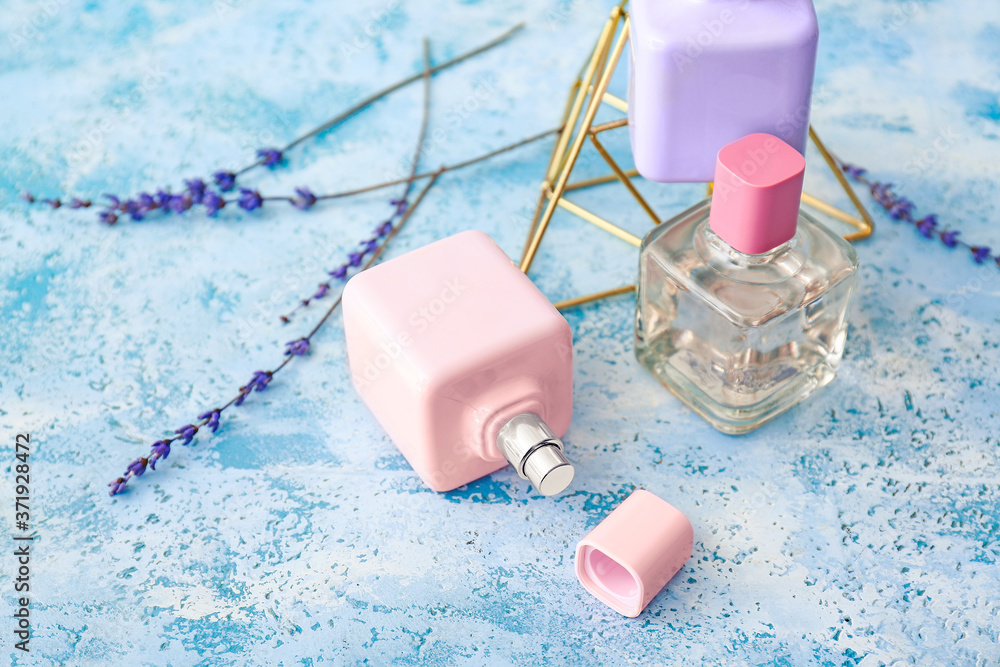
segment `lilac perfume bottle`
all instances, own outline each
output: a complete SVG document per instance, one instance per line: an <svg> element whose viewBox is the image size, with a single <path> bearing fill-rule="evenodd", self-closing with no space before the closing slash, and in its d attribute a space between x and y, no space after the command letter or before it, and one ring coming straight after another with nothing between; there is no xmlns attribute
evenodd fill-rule
<svg viewBox="0 0 1000 667"><path fill-rule="evenodd" d="M812 0L631 0L631 46L629 96L629 122L632 150L638 171L649 180L661 182L706 182L712 179L715 157L722 146L752 133L774 134L803 154L806 143L819 28Z"/></svg>
<svg viewBox="0 0 1000 667"><path fill-rule="evenodd" d="M718 154L714 196L653 229L642 242L637 300L636 353L638 360L685 403L723 433L747 433L791 407L834 378L845 347L848 310L855 288L858 259L852 246L799 209L805 161L797 150L772 135L754 134L724 147Z"/></svg>

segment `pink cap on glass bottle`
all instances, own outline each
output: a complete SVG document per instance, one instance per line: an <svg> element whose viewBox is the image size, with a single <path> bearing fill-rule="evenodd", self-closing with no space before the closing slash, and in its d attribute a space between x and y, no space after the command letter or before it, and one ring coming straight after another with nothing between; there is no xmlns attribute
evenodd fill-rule
<svg viewBox="0 0 1000 667"><path fill-rule="evenodd" d="M768 252L792 239L795 235L799 213L805 166L805 159L796 149L773 135L759 133L750 135L724 146L718 154L710 217L710 228L734 249L747 254L760 254Z"/></svg>

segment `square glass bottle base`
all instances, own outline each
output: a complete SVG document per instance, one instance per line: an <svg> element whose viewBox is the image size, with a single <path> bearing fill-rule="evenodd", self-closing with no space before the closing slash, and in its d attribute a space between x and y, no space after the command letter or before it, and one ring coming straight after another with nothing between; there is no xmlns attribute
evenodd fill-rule
<svg viewBox="0 0 1000 667"><path fill-rule="evenodd" d="M709 218L711 199L654 228L643 242L640 259L635 330L636 358L670 390L718 430L730 434L747 433L790 408L833 379L841 360L847 336L847 314L856 284L857 255L850 245L801 211L792 240L756 256L739 252L712 231Z"/></svg>
<svg viewBox="0 0 1000 667"><path fill-rule="evenodd" d="M830 383L835 377L839 360L839 355L817 364L806 371L798 373L783 384L780 390L766 394L766 398L753 403L734 405L720 403L700 386L689 379L691 375L702 375L698 368L700 356L677 349L663 336L648 345L636 339L636 354L638 361L681 401L721 432L732 435L744 434L754 430L793 407L818 389ZM688 366L683 371L679 369L683 366Z"/></svg>

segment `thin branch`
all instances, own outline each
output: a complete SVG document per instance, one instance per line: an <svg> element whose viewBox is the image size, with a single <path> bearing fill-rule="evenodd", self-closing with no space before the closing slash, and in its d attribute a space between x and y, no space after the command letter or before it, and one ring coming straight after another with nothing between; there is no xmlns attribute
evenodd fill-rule
<svg viewBox="0 0 1000 667"><path fill-rule="evenodd" d="M556 134L560 132L562 127L546 131L462 162L444 166L434 171L420 173L413 176L412 180L417 181L465 168ZM405 183L411 179L407 177L393 180L349 190L323 195L317 195L317 200L345 198L351 196L365 193ZM266 196L263 200L291 200L291 197L279 196Z"/></svg>
<svg viewBox="0 0 1000 667"><path fill-rule="evenodd" d="M425 77L425 73L421 72L408 77L377 92L367 97L335 117L292 141L281 149L282 153L315 136L342 123L381 99L398 90ZM498 37L483 45L434 67L430 71L431 76L443 70L458 64L504 43L525 27L522 22ZM264 159L258 160L236 172L238 176L262 164Z"/></svg>
<svg viewBox="0 0 1000 667"><path fill-rule="evenodd" d="M423 43L424 49L424 94L422 118L417 144L403 196L401 201L406 202L411 192L419 163L423 150L429 123L431 84L430 43L429 39L425 38Z"/></svg>

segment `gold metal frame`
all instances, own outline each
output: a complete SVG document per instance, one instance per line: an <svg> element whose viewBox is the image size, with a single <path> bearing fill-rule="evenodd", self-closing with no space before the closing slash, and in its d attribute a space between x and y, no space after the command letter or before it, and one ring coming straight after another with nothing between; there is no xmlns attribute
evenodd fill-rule
<svg viewBox="0 0 1000 667"><path fill-rule="evenodd" d="M597 124L593 124L602 104L624 113L628 111L628 103L608 93L609 83L619 63L630 35L630 21L623 2L613 9L601 32L594 50L572 86L564 111L562 127L553 150L521 258L520 269L528 272L556 210L560 207L637 248L642 243L640 238L568 199L566 193L600 185L617 182L623 186L656 225L663 221L633 184L631 179L640 176L635 169L625 170L615 161L599 139L600 133L628 126L627 118ZM857 210L857 217L804 192L802 199L804 204L846 223L856 230L844 237L853 242L866 238L874 232L874 222L842 172L837 160L827 149L811 125L809 136ZM570 177L587 140L610 167L611 173L603 176L571 182ZM562 309L633 291L636 286L627 285L557 303L556 307ZM712 184L708 184L708 194L712 193Z"/></svg>

